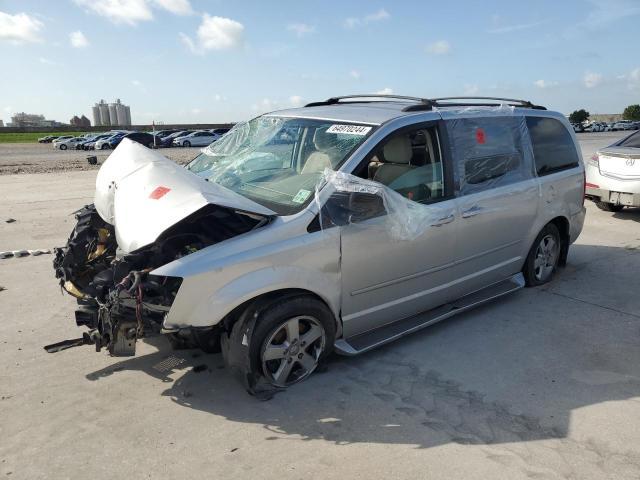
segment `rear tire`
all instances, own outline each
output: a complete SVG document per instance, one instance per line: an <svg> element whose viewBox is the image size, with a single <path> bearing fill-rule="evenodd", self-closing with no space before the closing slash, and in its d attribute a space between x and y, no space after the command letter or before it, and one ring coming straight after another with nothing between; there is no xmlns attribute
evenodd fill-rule
<svg viewBox="0 0 640 480"><path fill-rule="evenodd" d="M307 378L332 350L335 337L335 322L332 314L324 303L309 295L301 295L284 299L280 302L270 304L265 310L261 311L251 339L249 351L251 369L263 378L267 382L279 388L286 388Z"/></svg>
<svg viewBox="0 0 640 480"><path fill-rule="evenodd" d="M620 212L624 207L623 205L615 204L607 202L597 201L599 202L595 202L597 207L602 210L604 211L611 212Z"/></svg>
<svg viewBox="0 0 640 480"><path fill-rule="evenodd" d="M523 273L526 283L528 287L541 285L547 283L552 279L560 258L562 249L562 242L558 228L552 223L548 223L542 230L536 238L525 262Z"/></svg>
<svg viewBox="0 0 640 480"><path fill-rule="evenodd" d="M108 144L104 144L101 146L101 150L105 150L109 149L109 145Z"/></svg>

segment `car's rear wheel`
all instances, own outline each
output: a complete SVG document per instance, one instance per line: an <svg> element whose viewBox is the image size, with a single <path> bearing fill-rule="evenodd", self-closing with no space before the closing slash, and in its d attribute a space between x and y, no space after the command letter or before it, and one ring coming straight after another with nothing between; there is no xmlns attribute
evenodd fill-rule
<svg viewBox="0 0 640 480"><path fill-rule="evenodd" d="M596 202L596 206L600 209L604 211L611 212L620 212L624 207L623 205L615 204L609 202L605 202L600 201Z"/></svg>
<svg viewBox="0 0 640 480"><path fill-rule="evenodd" d="M557 227L552 223L545 226L536 238L526 260L523 272L527 286L536 286L544 284L551 280L557 267L562 249L562 241Z"/></svg>
<svg viewBox="0 0 640 480"><path fill-rule="evenodd" d="M101 150L104 150L109 149L109 145L108 144L104 144L101 146Z"/></svg>
<svg viewBox="0 0 640 480"><path fill-rule="evenodd" d="M335 322L329 309L320 301L310 296L303 295L289 298L281 302L275 303L260 313L251 341L249 352L252 369L264 377L268 383L281 388L288 387L305 379L315 371L319 364L332 348L335 335Z"/></svg>
<svg viewBox="0 0 640 480"><path fill-rule="evenodd" d="M190 141L184 141L183 144L184 147L191 147L191 145Z"/></svg>

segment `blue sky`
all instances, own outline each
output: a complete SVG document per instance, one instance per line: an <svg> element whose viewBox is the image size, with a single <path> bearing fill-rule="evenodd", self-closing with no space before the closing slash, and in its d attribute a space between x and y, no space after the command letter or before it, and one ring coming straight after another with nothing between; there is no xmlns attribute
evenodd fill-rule
<svg viewBox="0 0 640 480"><path fill-rule="evenodd" d="M640 103L640 55L638 51L640 0L434 1L371 0L367 1L117 0L0 0L0 56L1 60L0 117L7 122L12 112L42 113L48 118L66 122L74 114L90 116L92 105L102 98L111 102L117 97L130 106L134 123L168 122L218 122L243 120L263 112L341 94L386 92L427 97L468 94L525 98L566 113L583 107L594 113L617 113L630 103Z"/></svg>

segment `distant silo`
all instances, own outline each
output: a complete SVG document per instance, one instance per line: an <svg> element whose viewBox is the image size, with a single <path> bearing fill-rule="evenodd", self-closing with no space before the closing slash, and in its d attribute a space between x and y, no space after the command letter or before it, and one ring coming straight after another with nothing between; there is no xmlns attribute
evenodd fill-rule
<svg viewBox="0 0 640 480"><path fill-rule="evenodd" d="M121 125L118 120L116 108L116 104L112 103L111 102L108 106L110 120L110 124L113 125Z"/></svg>
<svg viewBox="0 0 640 480"><path fill-rule="evenodd" d="M130 108L129 106L125 106L126 112L126 125L131 125L132 123L131 117Z"/></svg>
<svg viewBox="0 0 640 480"><path fill-rule="evenodd" d="M109 107L104 101L102 99L98 105L100 111L100 115L102 123L101 125L104 126L108 126L112 125L112 123L110 117Z"/></svg>
<svg viewBox="0 0 640 480"><path fill-rule="evenodd" d="M92 107L92 112L95 126L101 126L102 122L100 114L100 110L98 106L98 104L97 104Z"/></svg>

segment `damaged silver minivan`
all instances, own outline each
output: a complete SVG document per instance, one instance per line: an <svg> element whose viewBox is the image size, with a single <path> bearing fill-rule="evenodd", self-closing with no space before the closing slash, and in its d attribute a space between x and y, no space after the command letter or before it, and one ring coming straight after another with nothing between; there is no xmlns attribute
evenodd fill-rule
<svg viewBox="0 0 640 480"><path fill-rule="evenodd" d="M358 354L527 285L548 283L582 229L584 218L584 170L578 145L569 122L561 115L524 101L506 99L428 98L365 96L332 98L300 108L270 113L238 125L183 168L158 153L125 139L103 165L97 175L95 202L75 213L78 221L65 247L56 249L54 268L64 290L77 298L76 324L88 327L82 338L45 347L51 352L81 344L92 344L117 356L134 354L136 340L155 332L167 334L175 346L198 347L211 352L222 351L227 365L237 371L251 394L293 385L311 374L328 353Z"/></svg>

